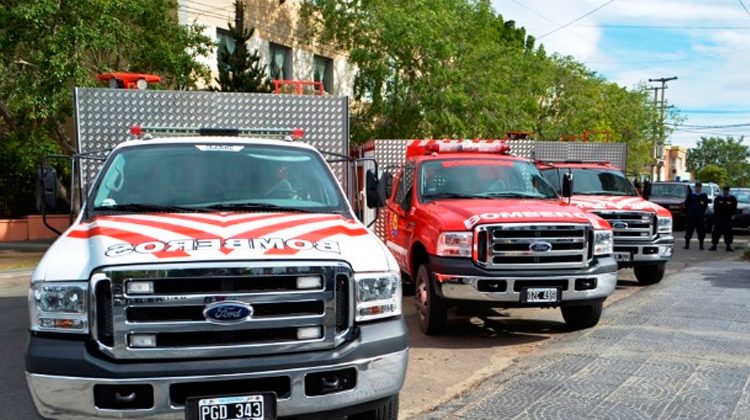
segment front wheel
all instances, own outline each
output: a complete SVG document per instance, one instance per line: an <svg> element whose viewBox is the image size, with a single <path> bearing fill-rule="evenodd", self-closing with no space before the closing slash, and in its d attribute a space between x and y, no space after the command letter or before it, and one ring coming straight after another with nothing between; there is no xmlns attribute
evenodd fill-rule
<svg viewBox="0 0 750 420"><path fill-rule="evenodd" d="M415 280L415 301L417 318L421 331L428 335L435 335L439 334L444 330L447 319L447 306L444 299L437 295L432 273L427 263L419 266Z"/></svg>
<svg viewBox="0 0 750 420"><path fill-rule="evenodd" d="M665 271L665 265L663 262L662 264L650 265L634 265L634 273L637 279L640 284L645 285L655 284L661 281L664 275Z"/></svg>
<svg viewBox="0 0 750 420"><path fill-rule="evenodd" d="M561 307L561 312L564 319L569 328L573 330L577 330L589 328L595 326L600 319L603 307L603 301L599 301L593 304L570 306L565 306Z"/></svg>

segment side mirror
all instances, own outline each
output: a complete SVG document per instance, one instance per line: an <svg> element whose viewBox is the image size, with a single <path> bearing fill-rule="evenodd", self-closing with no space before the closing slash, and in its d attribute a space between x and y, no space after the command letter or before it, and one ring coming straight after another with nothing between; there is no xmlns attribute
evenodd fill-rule
<svg viewBox="0 0 750 420"><path fill-rule="evenodd" d="M37 210L43 214L50 210L54 210L57 205L57 176L56 171L53 167L43 166L37 170Z"/></svg>
<svg viewBox="0 0 750 420"><path fill-rule="evenodd" d="M573 174L569 172L563 174L562 179L562 196L566 198L571 197L572 193L573 185Z"/></svg>
<svg viewBox="0 0 750 420"><path fill-rule="evenodd" d="M647 201L648 200L651 194L652 190L652 183L649 181L645 181L644 184L642 193L643 199L644 197Z"/></svg>
<svg viewBox="0 0 750 420"><path fill-rule="evenodd" d="M366 203L369 208L379 208L385 206L384 188L380 187L383 180L378 180L376 173L372 170L367 170L366 175L366 184L365 189L366 199Z"/></svg>

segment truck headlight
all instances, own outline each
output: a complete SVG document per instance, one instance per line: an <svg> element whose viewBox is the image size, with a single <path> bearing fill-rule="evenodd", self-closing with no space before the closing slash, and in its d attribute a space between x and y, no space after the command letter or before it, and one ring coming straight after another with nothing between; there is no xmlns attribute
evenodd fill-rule
<svg viewBox="0 0 750 420"><path fill-rule="evenodd" d="M387 272L385 273L370 273L356 274L354 277L356 288L355 294L356 300L356 313L355 320L359 322L363 321L367 321L401 315L402 311L402 298L401 277L398 272Z"/></svg>
<svg viewBox="0 0 750 420"><path fill-rule="evenodd" d="M605 255L612 254L613 250L613 235L611 230L594 230L594 255Z"/></svg>
<svg viewBox="0 0 750 420"><path fill-rule="evenodd" d="M670 217L657 217L658 229L658 233L672 233L672 218Z"/></svg>
<svg viewBox="0 0 750 420"><path fill-rule="evenodd" d="M45 332L63 332L84 334L89 332L87 307L88 295L88 282L41 282L33 284L29 292L28 302L30 313L30 325L32 331Z"/></svg>
<svg viewBox="0 0 750 420"><path fill-rule="evenodd" d="M472 246L473 232L444 232L439 235L438 240L436 253L438 256L457 257L472 257Z"/></svg>

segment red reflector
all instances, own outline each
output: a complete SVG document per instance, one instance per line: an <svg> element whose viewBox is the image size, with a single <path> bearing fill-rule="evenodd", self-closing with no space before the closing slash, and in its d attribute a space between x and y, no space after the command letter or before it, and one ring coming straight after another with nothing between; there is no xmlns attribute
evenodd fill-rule
<svg viewBox="0 0 750 420"><path fill-rule="evenodd" d="M140 137L143 133L142 127L138 125L135 125L130 128L130 133L131 135Z"/></svg>
<svg viewBox="0 0 750 420"><path fill-rule="evenodd" d="M304 137L304 130L302 129L293 129L292 132L291 137L296 140L297 139Z"/></svg>

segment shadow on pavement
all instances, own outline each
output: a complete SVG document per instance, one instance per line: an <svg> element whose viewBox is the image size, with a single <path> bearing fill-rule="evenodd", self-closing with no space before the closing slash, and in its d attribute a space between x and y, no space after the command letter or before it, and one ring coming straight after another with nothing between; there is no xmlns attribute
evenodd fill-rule
<svg viewBox="0 0 750 420"><path fill-rule="evenodd" d="M748 264L748 269L733 269L726 271L722 271L716 274L706 274L704 279L711 282L714 287L739 289L746 288L750 288L750 264Z"/></svg>
<svg viewBox="0 0 750 420"><path fill-rule="evenodd" d="M541 319L527 319L515 317L489 309L479 309L471 312L458 308L449 311L448 321L443 333L438 336L427 336L420 332L415 313L407 314L406 319L410 333L410 347L461 349L484 348L511 346L533 343L548 340L552 334L566 333L570 331L563 322Z"/></svg>

